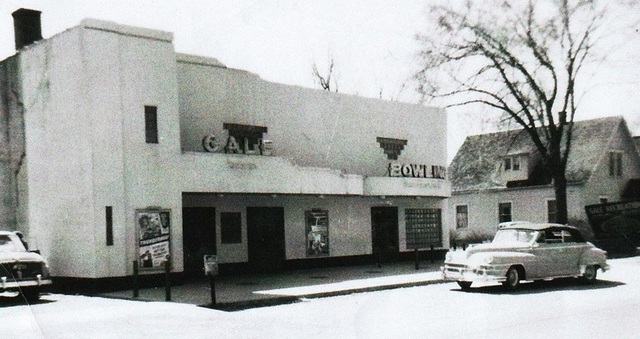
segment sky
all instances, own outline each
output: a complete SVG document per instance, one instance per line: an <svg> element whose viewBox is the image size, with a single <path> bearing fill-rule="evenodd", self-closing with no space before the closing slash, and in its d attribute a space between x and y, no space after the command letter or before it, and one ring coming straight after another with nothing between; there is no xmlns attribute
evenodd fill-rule
<svg viewBox="0 0 640 339"><path fill-rule="evenodd" d="M247 70L268 81L311 88L320 88L312 75L312 64L316 64L321 73L325 73L332 58L335 62L334 75L341 93L413 103L418 103L418 98L410 79L418 64L416 55L420 47L415 38L416 33L425 31L428 19L427 10L431 0L408 0L396 1L374 0L220 0L216 1L118 0L93 1L71 0L1 0L0 8L0 61L15 53L11 13L20 8L42 10L42 34L47 38L79 24L83 18L95 18L130 25L167 31L174 33L174 45L177 52L216 58L229 67ZM624 116L633 135L640 135L640 66L640 32L620 30L621 24L640 21L640 9L636 11L621 10L607 29L611 34L603 52L607 59L594 65L585 74L577 120L616 115ZM483 110L476 107L448 108L448 158L449 162L466 136L495 130L495 126L482 117Z"/></svg>

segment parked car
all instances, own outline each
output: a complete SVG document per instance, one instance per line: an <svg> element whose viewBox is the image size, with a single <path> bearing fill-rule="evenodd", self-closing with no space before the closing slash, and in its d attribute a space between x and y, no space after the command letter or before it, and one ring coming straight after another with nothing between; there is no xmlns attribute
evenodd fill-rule
<svg viewBox="0 0 640 339"><path fill-rule="evenodd" d="M590 284L597 279L597 269L604 271L609 269L606 259L606 252L586 241L577 228L565 225L546 223L513 222L500 224L492 243L471 245L463 250L450 250L446 255L444 265L441 269L443 279L447 281L456 281L463 290L469 289L474 282L500 282L509 289L516 289L522 280L543 280L570 277L577 277Z"/></svg>
<svg viewBox="0 0 640 339"><path fill-rule="evenodd" d="M0 231L0 292L11 291L15 291L19 292L27 299L31 301L38 299L42 288L47 285L52 284L49 274L48 265L44 258L36 251L29 251L19 232L5 231Z"/></svg>

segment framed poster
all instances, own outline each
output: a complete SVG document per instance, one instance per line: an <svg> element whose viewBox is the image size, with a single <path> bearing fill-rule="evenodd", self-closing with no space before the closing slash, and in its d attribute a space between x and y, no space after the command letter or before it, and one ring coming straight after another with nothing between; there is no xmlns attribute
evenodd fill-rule
<svg viewBox="0 0 640 339"><path fill-rule="evenodd" d="M307 256L324 256L329 255L329 229L328 210L317 209L313 209L305 212L306 226L306 233L307 237L306 242L306 248Z"/></svg>
<svg viewBox="0 0 640 339"><path fill-rule="evenodd" d="M169 258L170 250L170 233L171 223L170 210L150 209L141 209L136 211L135 219L136 221L136 229L138 236L138 252L139 256L138 261L139 268L144 269L163 269L165 261Z"/></svg>

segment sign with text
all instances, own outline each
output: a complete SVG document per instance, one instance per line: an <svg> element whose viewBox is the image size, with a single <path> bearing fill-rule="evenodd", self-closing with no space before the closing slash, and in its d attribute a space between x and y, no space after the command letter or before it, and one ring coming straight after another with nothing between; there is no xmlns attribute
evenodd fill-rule
<svg viewBox="0 0 640 339"><path fill-rule="evenodd" d="M604 249L611 253L622 252L635 252L637 247L640 246L640 201L629 201L625 202L613 202L586 206L585 208L589 222L594 232L597 244Z"/></svg>
<svg viewBox="0 0 640 339"><path fill-rule="evenodd" d="M418 164L411 164L389 163L387 171L388 176L393 177L404 177L423 178L446 179L446 167L442 166Z"/></svg>
<svg viewBox="0 0 640 339"><path fill-rule="evenodd" d="M136 228L138 236L138 251L139 255L138 264L141 269L162 269L165 261L169 258L170 250L170 237L171 219L169 210L147 209L136 210Z"/></svg>

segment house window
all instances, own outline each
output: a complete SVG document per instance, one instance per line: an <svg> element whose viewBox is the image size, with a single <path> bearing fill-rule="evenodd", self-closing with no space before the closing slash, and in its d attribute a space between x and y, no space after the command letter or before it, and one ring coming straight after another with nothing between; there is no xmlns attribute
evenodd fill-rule
<svg viewBox="0 0 640 339"><path fill-rule="evenodd" d="M512 221L512 211L511 204L512 203L509 202L505 203L499 203L499 222L508 222Z"/></svg>
<svg viewBox="0 0 640 339"><path fill-rule="evenodd" d="M459 205L457 206L456 207L456 227L457 229L461 228L465 228L468 227L468 206L466 205Z"/></svg>
<svg viewBox="0 0 640 339"><path fill-rule="evenodd" d="M406 236L406 245L408 249L422 248L426 248L432 245L435 246L442 246L441 229L442 229L441 216L441 209L406 209L405 212Z"/></svg>
<svg viewBox="0 0 640 339"><path fill-rule="evenodd" d="M158 144L158 135L157 112L157 107L153 106L144 106L145 110L145 135L146 143L151 143Z"/></svg>
<svg viewBox="0 0 640 339"><path fill-rule="evenodd" d="M507 171L519 171L521 166L520 163L520 156L509 156L504 159L504 170Z"/></svg>
<svg viewBox="0 0 640 339"><path fill-rule="evenodd" d="M547 221L551 223L556 223L557 221L557 205L555 200L547 200Z"/></svg>
<svg viewBox="0 0 640 339"><path fill-rule="evenodd" d="M619 151L612 151L610 152L609 153L609 175L612 177L618 177L622 176L622 171L623 153Z"/></svg>
<svg viewBox="0 0 640 339"><path fill-rule="evenodd" d="M221 243L225 244L238 243L242 243L241 226L241 213L237 212L222 212L221 215Z"/></svg>
<svg viewBox="0 0 640 339"><path fill-rule="evenodd" d="M107 246L111 246L114 244L113 239L113 210L112 206L106 206L105 211L106 236L106 244Z"/></svg>

